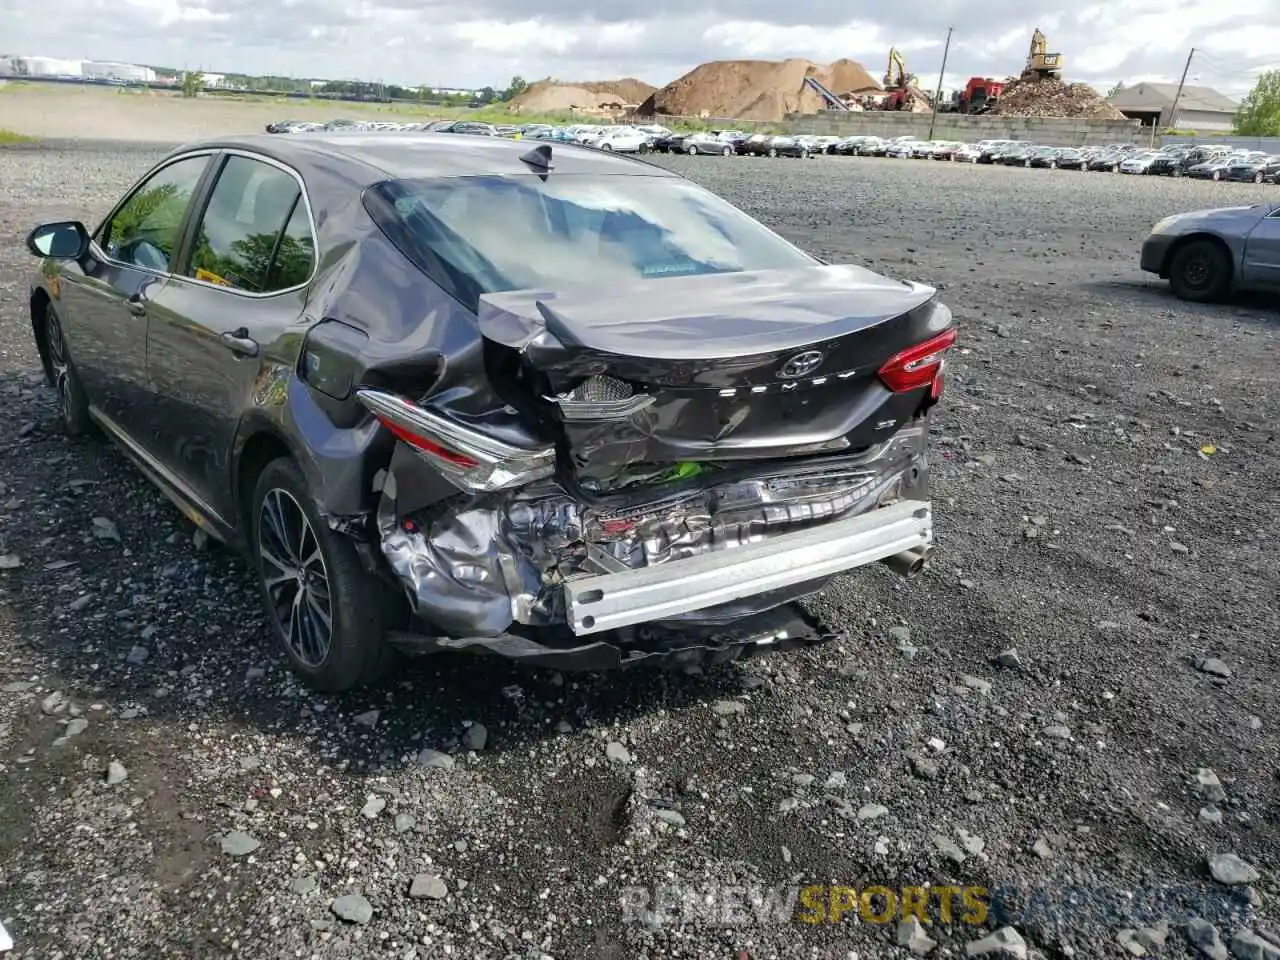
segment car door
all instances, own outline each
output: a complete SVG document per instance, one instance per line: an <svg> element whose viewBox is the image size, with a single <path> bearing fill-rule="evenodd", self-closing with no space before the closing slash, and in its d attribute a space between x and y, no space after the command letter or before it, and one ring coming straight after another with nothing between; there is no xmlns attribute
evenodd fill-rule
<svg viewBox="0 0 1280 960"><path fill-rule="evenodd" d="M1280 285L1280 209L1267 216L1262 218L1250 232L1246 240L1243 261L1243 279L1247 284L1273 286Z"/></svg>
<svg viewBox="0 0 1280 960"><path fill-rule="evenodd" d="M282 363L293 363L302 333L305 291L317 263L314 227L301 176L285 166L263 156L238 151L222 154L204 207L195 214L189 248L152 312L148 333L147 366L156 409L161 410L158 455L196 503L228 522L235 522L231 451L240 419L250 407L280 402Z"/></svg>
<svg viewBox="0 0 1280 960"><path fill-rule="evenodd" d="M208 167L210 151L169 160L149 173L99 226L80 269L63 271L58 300L69 349L94 412L107 419L110 428L137 437L145 432L146 408L146 354L150 304L165 285L188 218L188 212Z"/></svg>

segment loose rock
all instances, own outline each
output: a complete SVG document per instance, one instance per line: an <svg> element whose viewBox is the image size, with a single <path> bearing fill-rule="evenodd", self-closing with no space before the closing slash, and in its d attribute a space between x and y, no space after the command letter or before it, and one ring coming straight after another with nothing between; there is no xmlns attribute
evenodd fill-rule
<svg viewBox="0 0 1280 960"><path fill-rule="evenodd" d="M1229 954L1227 948L1222 942L1218 931L1212 924L1205 920L1197 917L1192 919L1187 926L1187 937L1191 944L1204 956L1212 960L1229 960Z"/></svg>
<svg viewBox="0 0 1280 960"><path fill-rule="evenodd" d="M1214 854L1208 858L1208 867L1215 880L1226 885L1244 885L1256 882L1260 877L1259 872L1250 864L1233 854L1229 853Z"/></svg>
<svg viewBox="0 0 1280 960"><path fill-rule="evenodd" d="M488 733L487 728L481 723L472 723L464 732L461 739L465 749L478 752L484 750L487 743Z"/></svg>
<svg viewBox="0 0 1280 960"><path fill-rule="evenodd" d="M913 916L898 923L896 940L898 946L904 947L917 956L925 956L937 946L936 942L928 936L919 920Z"/></svg>
<svg viewBox="0 0 1280 960"><path fill-rule="evenodd" d="M437 874L419 874L413 878L409 890L409 897L416 899L429 899L440 900L445 898L448 894L448 888L446 882Z"/></svg>
<svg viewBox="0 0 1280 960"><path fill-rule="evenodd" d="M332 901L330 908L333 913L341 919L352 924L365 925L372 921L373 909L370 903L362 894L349 894L339 897Z"/></svg>
<svg viewBox="0 0 1280 960"><path fill-rule="evenodd" d="M1027 946L1020 934L1013 927L1004 927L983 938L968 943L965 949L967 957L995 955L1009 957L1015 960L1024 960L1027 956Z"/></svg>
<svg viewBox="0 0 1280 960"><path fill-rule="evenodd" d="M223 853L228 856L237 857L246 856L256 851L261 846L260 841L243 831L235 830L223 834L220 840L220 846Z"/></svg>

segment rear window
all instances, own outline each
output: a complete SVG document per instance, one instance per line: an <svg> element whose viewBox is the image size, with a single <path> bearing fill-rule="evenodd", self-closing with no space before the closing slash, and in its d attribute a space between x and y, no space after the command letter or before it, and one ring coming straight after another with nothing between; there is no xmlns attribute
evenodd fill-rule
<svg viewBox="0 0 1280 960"><path fill-rule="evenodd" d="M665 177L552 175L544 179L536 175L386 181L366 192L366 207L401 250L452 294L473 308L482 293L522 289L545 289L589 282L605 284L632 280L813 265L814 259L715 195L682 179Z"/></svg>

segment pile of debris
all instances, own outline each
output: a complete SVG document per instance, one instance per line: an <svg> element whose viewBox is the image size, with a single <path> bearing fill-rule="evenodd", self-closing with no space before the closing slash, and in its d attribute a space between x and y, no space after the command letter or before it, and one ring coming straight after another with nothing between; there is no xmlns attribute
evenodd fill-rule
<svg viewBox="0 0 1280 960"><path fill-rule="evenodd" d="M806 78L811 77L839 98L848 99L851 95L870 91L881 92L880 86L858 62L844 59L825 65L798 58L782 61L742 60L704 63L650 96L637 111L643 116L657 115L731 118L762 121L779 121L792 113L819 113L825 106L822 96L806 83Z"/></svg>
<svg viewBox="0 0 1280 960"><path fill-rule="evenodd" d="M532 83L508 105L514 110L526 113L549 113L565 111L595 112L633 108L651 95L657 88L632 77L614 81L596 81L568 83L549 78Z"/></svg>
<svg viewBox="0 0 1280 960"><path fill-rule="evenodd" d="M1035 79L1010 78L991 113L1014 117L1054 117L1074 119L1125 119L1123 114L1099 94L1093 87L1083 83L1067 83L1057 78Z"/></svg>

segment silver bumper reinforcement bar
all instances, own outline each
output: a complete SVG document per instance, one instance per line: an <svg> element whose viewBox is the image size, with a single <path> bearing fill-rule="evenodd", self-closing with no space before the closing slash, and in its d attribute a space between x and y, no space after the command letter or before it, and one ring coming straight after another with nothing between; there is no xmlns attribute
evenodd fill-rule
<svg viewBox="0 0 1280 960"><path fill-rule="evenodd" d="M923 550L932 543L931 508L926 500L907 500L852 517L777 536L741 547L709 552L685 560L568 581L564 587L569 626L579 636L672 617L824 577L881 560L910 549Z"/></svg>

